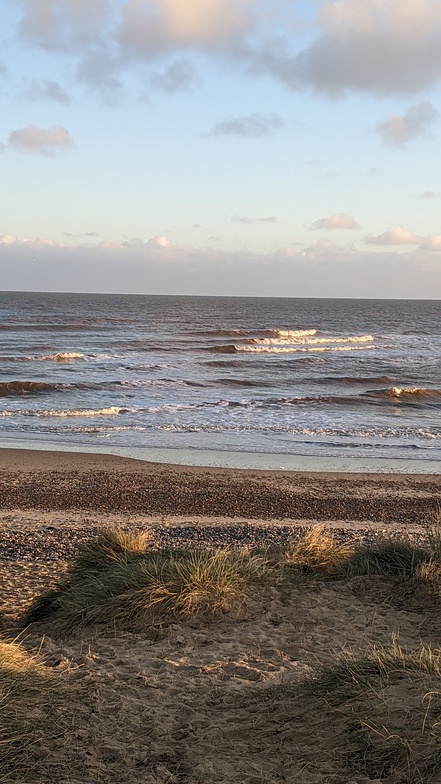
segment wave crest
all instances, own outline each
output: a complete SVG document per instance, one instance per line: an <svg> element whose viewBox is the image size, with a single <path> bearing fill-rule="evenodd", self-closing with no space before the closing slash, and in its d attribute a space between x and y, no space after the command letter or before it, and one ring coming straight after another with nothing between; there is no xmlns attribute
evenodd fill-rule
<svg viewBox="0 0 441 784"><path fill-rule="evenodd" d="M371 391L364 393L366 397L395 402L414 403L441 403L441 390L431 388L409 387L392 387L381 390Z"/></svg>
<svg viewBox="0 0 441 784"><path fill-rule="evenodd" d="M36 394L57 390L57 385L45 382L23 381L12 381L10 382L0 382L0 397L12 396L19 395Z"/></svg>

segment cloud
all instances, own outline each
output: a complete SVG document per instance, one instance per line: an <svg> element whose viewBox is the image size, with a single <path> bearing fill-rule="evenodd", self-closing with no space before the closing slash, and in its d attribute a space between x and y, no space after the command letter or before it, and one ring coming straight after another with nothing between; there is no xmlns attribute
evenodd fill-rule
<svg viewBox="0 0 441 784"><path fill-rule="evenodd" d="M320 252L327 252L337 250L338 246L333 241L326 239L321 239L306 251L310 253L315 251Z"/></svg>
<svg viewBox="0 0 441 784"><path fill-rule="evenodd" d="M363 240L368 244L383 246L406 245L415 245L425 250L434 251L441 251L441 234L432 237L426 236L416 235L409 230L400 226L398 226L393 229L385 232L377 236L370 235Z"/></svg>
<svg viewBox="0 0 441 784"><path fill-rule="evenodd" d="M55 242L42 238L34 240L6 236L0 239L0 263L2 271L2 287L7 290L114 292L172 294L289 296L431 298L441 283L441 254L415 250L399 253L389 250L372 252L336 247L327 241L311 248L282 247L268 253L255 253L245 248L227 252L212 246L201 248L158 242L158 237L145 241L136 238L124 241L85 242L78 245Z"/></svg>
<svg viewBox="0 0 441 784"><path fill-rule="evenodd" d="M21 36L41 47L68 53L77 57L78 75L95 85L102 79L110 89L123 71L137 62L151 64L171 58L175 62L194 54L202 54L245 69L249 74L270 76L293 90L312 88L332 96L338 96L348 91L368 91L383 95L413 95L434 86L441 79L441 3L437 0L322 0L307 45L302 47L299 36L306 28L301 9L283 0L276 3L272 0L16 0L24 10L20 24ZM180 81L187 89L192 80L172 64L151 78L168 91L173 91ZM99 62L110 65L106 82L106 70ZM94 76L93 62L97 63L97 70Z"/></svg>
<svg viewBox="0 0 441 784"><path fill-rule="evenodd" d="M339 214L335 214L329 217L320 219L314 222L310 227L312 230L333 229L353 230L361 228L360 226L353 216L341 213Z"/></svg>
<svg viewBox="0 0 441 784"><path fill-rule="evenodd" d="M441 32L441 5L438 0L337 0L323 0L318 20L318 29L310 44L298 53L289 52L289 47L262 46L255 54L255 70L269 73L293 90L308 86L336 97L347 91L369 91L382 95L415 94L437 83L441 76L441 48L439 44Z"/></svg>
<svg viewBox="0 0 441 784"><path fill-rule="evenodd" d="M80 234L76 234L69 232L64 232L64 236L72 238L89 237L98 237L99 235L100 234L94 231L88 231Z"/></svg>
<svg viewBox="0 0 441 784"><path fill-rule="evenodd" d="M411 106L403 116L391 115L384 121L377 125L377 130L383 141L388 144L399 146L410 140L422 135L426 134L430 127L436 120L438 113L433 106L430 101L422 101L417 104Z"/></svg>
<svg viewBox="0 0 441 784"><path fill-rule="evenodd" d="M156 72L151 75L151 85L157 90L165 93L172 94L178 92L191 90L196 86L199 81L194 68L188 59L180 58L170 64L161 72Z"/></svg>
<svg viewBox="0 0 441 784"><path fill-rule="evenodd" d="M244 224L249 225L257 223L266 223L273 224L277 223L277 219L275 216L261 217L253 218L246 216L233 216L231 219L232 222L240 223Z"/></svg>
<svg viewBox="0 0 441 784"><path fill-rule="evenodd" d="M253 224L255 220L251 218L246 216L233 216L231 219L232 222L241 223L247 225Z"/></svg>
<svg viewBox="0 0 441 784"><path fill-rule="evenodd" d="M254 5L253 0L149 0L129 0L123 8L121 25L118 34L118 40L125 55L149 60L162 54L187 49L211 51L227 46L238 39L253 27Z"/></svg>
<svg viewBox="0 0 441 784"><path fill-rule="evenodd" d="M234 135L249 138L259 138L273 134L277 130L284 127L285 123L279 115L271 113L254 113L254 114L235 116L224 119L218 122L206 136L213 136Z"/></svg>
<svg viewBox="0 0 441 784"><path fill-rule="evenodd" d="M41 79L39 80L29 80L25 93L26 97L32 100L46 100L65 105L71 105L71 99L68 93L58 82L46 79Z"/></svg>
<svg viewBox="0 0 441 784"><path fill-rule="evenodd" d="M51 156L56 153L67 149L73 147L73 143L68 130L61 126L55 126L45 129L30 125L21 129L13 131L9 134L7 146L20 152L24 152L40 154L46 156Z"/></svg>
<svg viewBox="0 0 441 784"><path fill-rule="evenodd" d="M440 198L441 194L440 192L431 191L429 190L424 192L418 197L421 199L430 200Z"/></svg>
<svg viewBox="0 0 441 784"><path fill-rule="evenodd" d="M95 46L99 42L101 34L106 30L106 21L110 17L111 6L108 0L19 0L24 10L20 25L20 31L23 37L47 49L72 50L83 50L90 45Z"/></svg>

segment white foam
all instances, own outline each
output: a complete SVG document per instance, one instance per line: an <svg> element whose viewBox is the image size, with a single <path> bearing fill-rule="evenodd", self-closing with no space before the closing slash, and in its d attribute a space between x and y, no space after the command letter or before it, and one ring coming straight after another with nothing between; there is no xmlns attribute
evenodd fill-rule
<svg viewBox="0 0 441 784"><path fill-rule="evenodd" d="M94 409L72 410L44 410L25 412L29 415L43 417L87 417L111 415L116 415L128 409L116 406L111 406L109 407L96 410Z"/></svg>

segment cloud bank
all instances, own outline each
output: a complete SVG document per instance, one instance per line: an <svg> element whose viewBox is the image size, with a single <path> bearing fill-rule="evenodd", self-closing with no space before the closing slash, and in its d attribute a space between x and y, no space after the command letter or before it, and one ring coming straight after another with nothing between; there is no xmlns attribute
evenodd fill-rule
<svg viewBox="0 0 441 784"><path fill-rule="evenodd" d="M441 284L441 237L436 253L427 253L428 248L398 253L389 250L372 253L338 247L326 240L304 250L293 247L283 247L266 254L253 253L245 248L235 252L226 252L216 249L175 245L161 234L146 241L136 239L119 242L86 243L75 245L52 242L46 239L24 240L9 235L0 237L0 264L3 290L70 291L161 294L250 295L324 297L414 297L431 298Z"/></svg>

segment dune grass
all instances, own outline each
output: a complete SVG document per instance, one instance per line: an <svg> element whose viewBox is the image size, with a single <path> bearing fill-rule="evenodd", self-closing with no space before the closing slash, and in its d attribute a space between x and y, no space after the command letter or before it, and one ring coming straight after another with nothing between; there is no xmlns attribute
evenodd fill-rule
<svg viewBox="0 0 441 784"><path fill-rule="evenodd" d="M441 535L437 528L425 549L405 539L382 539L369 546L340 543L333 534L322 526L315 526L293 540L284 548L252 551L242 550L192 550L152 549L145 534L133 534L121 529L101 531L95 539L80 546L65 578L56 589L38 598L27 613L25 624L51 617L64 630L95 624L109 624L128 627L163 624L173 619L209 619L224 613L235 613L249 595L253 584L270 580L273 585L325 577L332 580L374 575L405 582L407 587L417 585L441 597Z"/></svg>
<svg viewBox="0 0 441 784"><path fill-rule="evenodd" d="M40 729L48 726L48 717L52 707L67 689L56 672L47 667L39 657L29 655L22 646L14 642L0 641L0 782L28 781L22 775L36 764L35 751L41 736Z"/></svg>
<svg viewBox="0 0 441 784"><path fill-rule="evenodd" d="M382 780L387 777L404 784L422 784L429 781L441 768L441 652L422 645L416 652L406 652L394 640L388 648L374 648L366 657L358 658L346 654L334 663L317 668L316 672L301 685L300 692L305 695L323 700L332 720L339 722L346 765L365 775Z"/></svg>
<svg viewBox="0 0 441 784"><path fill-rule="evenodd" d="M262 747L271 748L276 732L281 752L289 763L294 745L306 768L314 770L316 760L333 770L328 782L354 782L360 780L386 781L390 784L429 784L432 780L438 782L441 770L441 652L424 645L413 651L405 651L393 639L389 646L373 648L362 656L345 653L333 661L315 665L312 672L301 680L291 679L277 685L269 685L252 694L238 696L238 703L249 710L253 718L252 732L258 735ZM255 718L253 702L259 707L259 717Z"/></svg>
<svg viewBox="0 0 441 784"><path fill-rule="evenodd" d="M106 531L91 542L81 547L65 579L58 588L36 600L25 618L25 624L51 617L60 628L66 631L94 624L106 624L129 628L163 624L175 619L207 620L220 614L237 612L249 594L251 585L262 581L269 567L264 557L244 551L209 550L147 550L141 539L127 541L113 532Z"/></svg>
<svg viewBox="0 0 441 784"><path fill-rule="evenodd" d="M288 546L283 552L282 565L286 567L290 567L304 574L331 574L343 563L344 563L353 555L354 547L345 543L339 543L331 531L327 531L323 526L318 525L311 528L297 538L291 541Z"/></svg>

